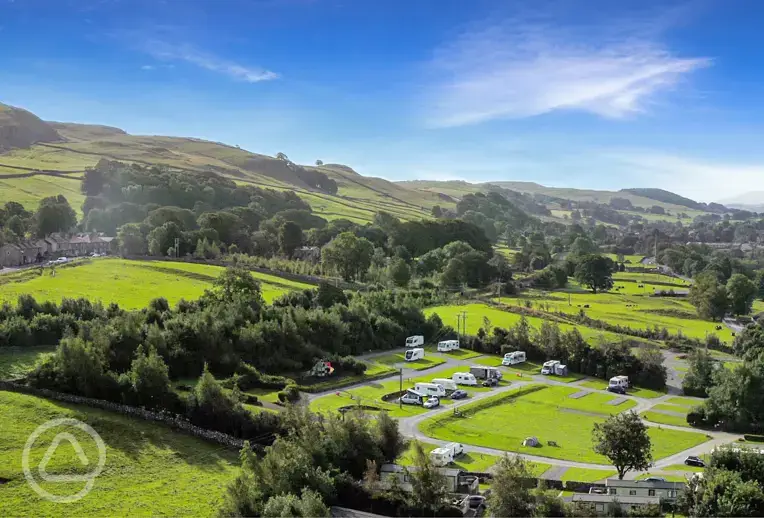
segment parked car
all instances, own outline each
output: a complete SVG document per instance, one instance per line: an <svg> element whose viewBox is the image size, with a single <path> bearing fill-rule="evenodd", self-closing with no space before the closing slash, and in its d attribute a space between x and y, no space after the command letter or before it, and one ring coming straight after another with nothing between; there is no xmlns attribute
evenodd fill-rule
<svg viewBox="0 0 764 518"><path fill-rule="evenodd" d="M642 479L642 481L647 482L666 482L666 479L662 477L651 476L644 479Z"/></svg>
<svg viewBox="0 0 764 518"><path fill-rule="evenodd" d="M423 404L424 408L430 409L438 407L440 404L439 398L437 397L431 397L427 399L427 401Z"/></svg>
<svg viewBox="0 0 764 518"><path fill-rule="evenodd" d="M498 385L498 380L495 378L486 378L481 384L485 387L493 387Z"/></svg>
<svg viewBox="0 0 764 518"><path fill-rule="evenodd" d="M465 390L459 389L451 393L451 399L462 399L467 398L468 394Z"/></svg>
<svg viewBox="0 0 764 518"><path fill-rule="evenodd" d="M486 509L486 497L479 495L470 495L462 500L461 504L464 508L473 509Z"/></svg>
<svg viewBox="0 0 764 518"><path fill-rule="evenodd" d="M698 457L696 456L689 456L685 459L684 463L685 465L699 467L705 467L706 465L704 461Z"/></svg>
<svg viewBox="0 0 764 518"><path fill-rule="evenodd" d="M405 404L418 405L422 405L422 400L421 396L418 396L414 394L408 393L399 398L399 402Z"/></svg>
<svg viewBox="0 0 764 518"><path fill-rule="evenodd" d="M624 395L626 394L626 390L624 387L620 386L608 386L606 390L610 392L619 394Z"/></svg>

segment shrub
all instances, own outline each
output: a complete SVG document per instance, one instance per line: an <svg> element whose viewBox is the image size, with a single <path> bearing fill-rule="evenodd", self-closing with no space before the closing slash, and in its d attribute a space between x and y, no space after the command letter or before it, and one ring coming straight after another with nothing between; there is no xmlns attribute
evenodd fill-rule
<svg viewBox="0 0 764 518"><path fill-rule="evenodd" d="M300 397L300 394L298 386L294 384L291 384L286 386L284 390L283 390L278 393L278 398L281 403L293 403L298 401Z"/></svg>
<svg viewBox="0 0 764 518"><path fill-rule="evenodd" d="M707 413L705 407L699 406L691 409L688 413L686 418L687 422L690 426L698 427L702 426L706 424L707 418Z"/></svg>

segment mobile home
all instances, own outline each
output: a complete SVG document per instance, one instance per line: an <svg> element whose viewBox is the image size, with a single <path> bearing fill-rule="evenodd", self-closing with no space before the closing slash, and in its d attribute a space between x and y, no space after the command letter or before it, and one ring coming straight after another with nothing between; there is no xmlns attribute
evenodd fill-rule
<svg viewBox="0 0 764 518"><path fill-rule="evenodd" d="M434 449L430 454L433 464L438 467L442 467L447 465L454 461L453 460L464 452L464 446L459 443L449 443L442 447Z"/></svg>
<svg viewBox="0 0 764 518"><path fill-rule="evenodd" d="M424 358L425 354L423 348L415 348L406 351L404 357L406 361L415 361Z"/></svg>
<svg viewBox="0 0 764 518"><path fill-rule="evenodd" d="M421 335L417 335L415 336L411 336L406 339L405 346L408 347L418 347L424 345L424 337Z"/></svg>
<svg viewBox="0 0 764 518"><path fill-rule="evenodd" d="M510 353L506 353L502 361L502 365L506 366L515 365L526 361L526 353L523 351L515 351Z"/></svg>
<svg viewBox="0 0 764 518"><path fill-rule="evenodd" d="M441 384L420 382L415 384L414 391L422 395L427 396L444 397L446 394L446 390Z"/></svg>
<svg viewBox="0 0 764 518"><path fill-rule="evenodd" d="M493 367L479 366L471 366L470 371L476 378L483 379L496 378L494 379L501 380L502 376L501 370L500 372L498 368Z"/></svg>
<svg viewBox="0 0 764 518"><path fill-rule="evenodd" d="M454 350L458 350L460 348L460 344L458 340L447 340L439 342L437 348L438 352L449 352Z"/></svg>
<svg viewBox="0 0 764 518"><path fill-rule="evenodd" d="M450 379L440 378L436 378L432 380L432 383L440 385L446 390L457 390L457 385L454 381Z"/></svg>
<svg viewBox="0 0 764 518"><path fill-rule="evenodd" d="M475 376L471 373L461 372L463 373L453 373L452 380L458 385L476 386L478 384Z"/></svg>

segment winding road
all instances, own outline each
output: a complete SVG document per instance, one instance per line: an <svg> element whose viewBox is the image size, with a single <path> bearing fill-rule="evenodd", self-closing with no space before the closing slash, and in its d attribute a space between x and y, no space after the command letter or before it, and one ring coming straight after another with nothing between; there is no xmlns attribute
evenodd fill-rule
<svg viewBox="0 0 764 518"><path fill-rule="evenodd" d="M526 376L518 380L512 379L509 385L498 387L488 392L472 393L469 399L446 406L442 406L419 415L398 419L401 432L406 436L438 445L444 445L450 442L429 437L419 430L419 425L425 420L486 398L532 384L545 384L558 386L575 387L588 380L587 378L569 383L558 381L551 377L539 375ZM710 439L699 445L654 462L650 473L655 474L672 465L681 464L688 455L698 456L713 451L716 447L734 442L742 436L723 432L710 431L657 423L642 420L647 426L682 431L693 431L704 434ZM568 468L613 469L610 465L588 463L513 452L492 448L465 444L465 451L499 456L506 455L518 456L528 461L551 464L556 473L561 474ZM669 373L667 394L657 398L648 399L630 395L620 396L637 402L635 406L625 411L633 410L639 414L652 408L681 393L681 380L676 368L678 360L675 354L664 350L665 364ZM423 371L404 369L404 378L417 377L427 374L437 378L437 372L456 366L461 366L468 370L470 365L474 365L474 358L460 359L443 354L437 354L447 362ZM376 383L396 380L400 377L396 374L387 378L362 383L342 389L346 390ZM308 402L336 391L330 390L326 392L308 395ZM384 352L367 355L361 359L373 360L375 356L391 354L389 350ZM643 472L628 472L625 478L630 479L638 477ZM582 387L585 390L613 395L606 391Z"/></svg>

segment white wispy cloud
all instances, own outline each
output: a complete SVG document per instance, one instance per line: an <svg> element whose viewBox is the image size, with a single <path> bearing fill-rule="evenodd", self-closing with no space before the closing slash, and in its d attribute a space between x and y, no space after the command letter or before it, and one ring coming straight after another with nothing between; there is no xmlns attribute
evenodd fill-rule
<svg viewBox="0 0 764 518"><path fill-rule="evenodd" d="M629 175L640 187L657 186L700 201L717 202L736 198L743 194L755 191L764 191L764 164L727 162L641 150L634 150L626 152L604 154L605 160L613 160L615 168L620 168L624 176Z"/></svg>
<svg viewBox="0 0 764 518"><path fill-rule="evenodd" d="M428 91L430 124L437 126L460 126L494 119L530 117L558 110L579 110L610 118L619 118L644 111L656 94L673 88L686 74L710 64L712 60L702 57L684 58L675 55L657 41L653 31L633 30L626 34L611 25L568 28L549 23L514 19L495 25L471 29L460 35L455 41L437 49L428 71L435 77L434 87Z"/></svg>
<svg viewBox="0 0 764 518"><path fill-rule="evenodd" d="M221 73L234 79L251 83L274 80L280 77L277 73L261 68L246 66L201 50L191 45L184 44L178 45L159 40L151 40L142 46L143 50L155 58L164 61L182 61L213 72Z"/></svg>

